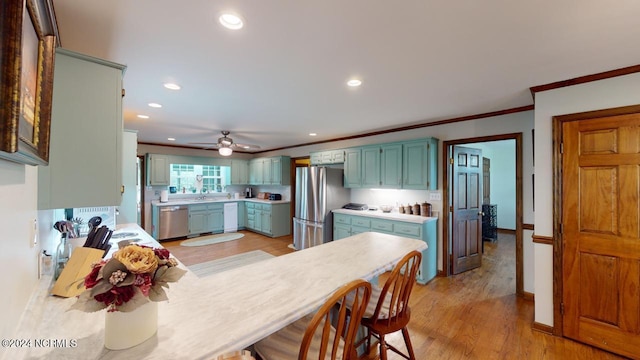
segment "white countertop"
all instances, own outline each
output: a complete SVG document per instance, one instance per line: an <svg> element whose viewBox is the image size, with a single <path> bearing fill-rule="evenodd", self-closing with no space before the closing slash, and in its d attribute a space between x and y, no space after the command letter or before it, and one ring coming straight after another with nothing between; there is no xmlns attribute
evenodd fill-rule
<svg viewBox="0 0 640 360"><path fill-rule="evenodd" d="M226 197L222 198L214 198L201 200L189 199L182 199L170 200L167 202L162 202L155 200L151 202L152 205L161 207L164 206L192 205L195 204L218 203L231 202L251 202L269 204L277 204L290 203L290 200L266 200L254 198L241 198L237 199L233 198L227 199Z"/></svg>
<svg viewBox="0 0 640 360"><path fill-rule="evenodd" d="M337 213L351 215L361 216L377 218L391 220L408 222L420 224L431 221L435 221L439 218L435 217L426 217L415 215L403 214L396 212L385 213L380 210L358 210L340 209L336 209L332 212Z"/></svg>
<svg viewBox="0 0 640 360"><path fill-rule="evenodd" d="M152 338L137 346L126 350L113 351L103 348L104 326L104 311L93 313L66 310L76 300L48 296L49 282L44 280L32 297L16 335L16 339L64 339L77 341L77 347L54 347L6 348L4 357L9 359L212 359L218 354L246 347L318 308L338 287L356 278L370 279L392 268L395 263L411 250L425 250L427 246L423 241L391 235L369 232L200 278L189 272L168 290L169 301L158 303L158 331ZM123 227L122 231L137 232L142 244L160 246L137 225Z"/></svg>

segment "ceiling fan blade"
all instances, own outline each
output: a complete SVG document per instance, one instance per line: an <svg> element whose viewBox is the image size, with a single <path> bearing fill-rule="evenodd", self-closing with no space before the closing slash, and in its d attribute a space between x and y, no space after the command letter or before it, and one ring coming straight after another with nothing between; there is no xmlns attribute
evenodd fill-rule
<svg viewBox="0 0 640 360"><path fill-rule="evenodd" d="M260 149L260 146L257 145L247 144L234 143L233 146L233 147L245 149L249 150L250 149Z"/></svg>

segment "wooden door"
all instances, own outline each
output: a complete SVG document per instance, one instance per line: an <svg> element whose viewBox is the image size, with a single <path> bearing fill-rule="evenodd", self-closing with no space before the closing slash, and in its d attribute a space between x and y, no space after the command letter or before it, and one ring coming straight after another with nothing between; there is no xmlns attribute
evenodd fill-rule
<svg viewBox="0 0 640 360"><path fill-rule="evenodd" d="M483 162L483 193L482 198L483 196L483 200L482 204L490 204L490 159L485 157L482 158Z"/></svg>
<svg viewBox="0 0 640 360"><path fill-rule="evenodd" d="M452 213L452 274L456 274L482 266L482 223L481 219L482 213L481 209L482 193L482 151L478 149L467 148L454 145L453 160Z"/></svg>
<svg viewBox="0 0 640 360"><path fill-rule="evenodd" d="M588 120L564 122L562 126L563 147L562 160L562 189L563 301L561 308L563 315L563 335L579 341L633 358L640 358L640 243L639 224L640 144L640 114L633 114Z"/></svg>

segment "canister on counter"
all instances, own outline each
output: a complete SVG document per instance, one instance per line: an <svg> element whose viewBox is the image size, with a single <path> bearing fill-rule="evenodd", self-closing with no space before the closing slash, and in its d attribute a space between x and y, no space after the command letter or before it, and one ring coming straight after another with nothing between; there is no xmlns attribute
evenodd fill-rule
<svg viewBox="0 0 640 360"><path fill-rule="evenodd" d="M408 215L412 214L412 207L409 203L408 205L404 207L404 213L406 214L410 214Z"/></svg>
<svg viewBox="0 0 640 360"><path fill-rule="evenodd" d="M431 217L432 215L432 206L430 203L424 202L421 206L421 215L425 217Z"/></svg>
<svg viewBox="0 0 640 360"><path fill-rule="evenodd" d="M421 205L417 203L414 206L413 204L412 214L414 215L418 215L418 217L421 213Z"/></svg>

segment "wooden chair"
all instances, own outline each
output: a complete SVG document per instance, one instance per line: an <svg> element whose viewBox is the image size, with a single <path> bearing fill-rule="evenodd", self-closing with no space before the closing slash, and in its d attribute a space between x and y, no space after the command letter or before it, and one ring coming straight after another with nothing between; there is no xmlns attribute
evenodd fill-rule
<svg viewBox="0 0 640 360"><path fill-rule="evenodd" d="M407 327L410 317L409 300L422 256L419 251L413 251L401 259L395 267L382 288L373 286L370 303L366 310L361 323L367 328L367 336L359 342L356 347L360 345L366 340L367 345L366 350L369 354L372 335L379 340L380 360L387 360L387 349L390 349L405 358L415 360L415 355L411 343ZM408 353L407 356L385 341L385 335L398 331L402 331L403 336Z"/></svg>
<svg viewBox="0 0 640 360"><path fill-rule="evenodd" d="M314 315L309 315L278 331L255 344L254 349L262 360L283 360L294 359L303 360L310 359L352 360L357 358L354 346L356 333L365 310L369 302L371 291L371 286L367 281L360 279L351 282L337 290L320 308Z"/></svg>

